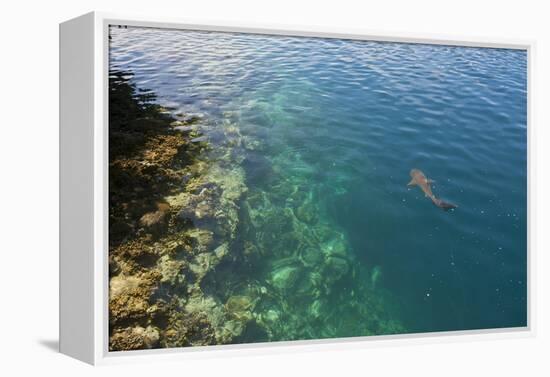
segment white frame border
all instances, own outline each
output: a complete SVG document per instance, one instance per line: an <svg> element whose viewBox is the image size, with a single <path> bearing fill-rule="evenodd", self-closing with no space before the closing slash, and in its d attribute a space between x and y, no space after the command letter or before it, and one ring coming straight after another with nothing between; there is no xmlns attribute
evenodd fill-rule
<svg viewBox="0 0 550 377"><path fill-rule="evenodd" d="M459 37L431 34L376 32L363 30L321 27L255 24L251 23L246 24L231 22L197 23L187 20L97 12L93 12L94 22L94 174L94 266L90 266L94 271L94 364L106 364L163 360L176 360L218 357L273 354L354 349L372 347L456 342L460 341L487 340L534 337L536 333L535 328L535 256L533 240L535 208L532 204L535 197L533 155L534 157L533 85L535 41L529 40ZM411 334L278 342L186 348L108 352L108 156L108 24L161 28L298 36L428 44L494 48L521 49L527 52L528 71L527 120L527 178L528 182L527 255L527 327Z"/></svg>

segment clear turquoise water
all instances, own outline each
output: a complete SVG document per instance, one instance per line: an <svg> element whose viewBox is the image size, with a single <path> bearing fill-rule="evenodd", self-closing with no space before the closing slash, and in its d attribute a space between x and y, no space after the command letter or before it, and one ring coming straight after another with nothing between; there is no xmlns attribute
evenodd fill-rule
<svg viewBox="0 0 550 377"><path fill-rule="evenodd" d="M283 214L278 225L277 214L305 203L313 220L302 222L302 233L328 226L335 232L329 239L341 239L351 267L343 279L325 281L322 292L306 296L295 286L277 293L278 299L256 305L256 312L278 311L288 324L273 326L271 340L397 332L417 332L525 326L526 322L527 175L526 144L526 55L525 51L310 38L132 28L111 30L111 68L133 71L136 85L156 92L160 103L178 112L199 114L204 119L201 130L214 148L226 142L220 129L232 124L246 142L233 148L246 175L247 207L268 219L251 231L242 225L240 239L261 246L263 255L246 268L227 267L233 283L256 281L268 286L275 270L304 251L290 238ZM442 212L417 188L406 188L411 168L418 168L435 181L434 194L459 205L458 210ZM301 275L314 273L316 267L300 267ZM264 335L251 334L246 341L263 340ZM321 250L333 241L319 241Z"/></svg>

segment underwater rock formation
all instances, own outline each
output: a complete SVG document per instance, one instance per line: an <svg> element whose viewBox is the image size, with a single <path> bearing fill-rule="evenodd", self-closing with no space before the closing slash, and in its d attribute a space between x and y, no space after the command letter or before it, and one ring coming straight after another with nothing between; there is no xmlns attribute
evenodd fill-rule
<svg viewBox="0 0 550 377"><path fill-rule="evenodd" d="M293 154L266 158L255 153L267 147L252 135L243 135L238 125L238 117L233 113L221 123L211 123L201 115L170 115L169 111L154 103L154 95L141 96L125 76L116 72L111 75L110 109L109 214L109 266L110 282L109 311L110 351L122 350L365 335L398 332L404 330L384 305L379 280L380 273L360 266L344 233L317 204L318 188L311 184L312 168ZM247 185L253 179L260 180L264 185Z"/></svg>

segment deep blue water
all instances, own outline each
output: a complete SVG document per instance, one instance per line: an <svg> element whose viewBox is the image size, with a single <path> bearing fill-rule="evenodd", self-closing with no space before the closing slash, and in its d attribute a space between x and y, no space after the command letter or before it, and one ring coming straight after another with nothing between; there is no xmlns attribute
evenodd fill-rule
<svg viewBox="0 0 550 377"><path fill-rule="evenodd" d="M237 127L244 140L260 147L243 149L243 166L250 195L263 191L274 198L281 196L281 185L292 185L314 204L315 212L343 235L356 264L379 273L374 294L384 295L392 314L408 332L526 326L527 185L527 59L525 51L513 50L293 37L133 28L111 29L111 68L133 71L136 85L156 92L160 104L174 108L173 113L199 114L203 120L203 131L216 147L216 131L230 124ZM434 206L418 187L407 188L411 168L418 168L434 181L434 194L460 206L447 213ZM289 201L272 199L269 206L284 208L290 206ZM348 289L362 290L360 283Z"/></svg>

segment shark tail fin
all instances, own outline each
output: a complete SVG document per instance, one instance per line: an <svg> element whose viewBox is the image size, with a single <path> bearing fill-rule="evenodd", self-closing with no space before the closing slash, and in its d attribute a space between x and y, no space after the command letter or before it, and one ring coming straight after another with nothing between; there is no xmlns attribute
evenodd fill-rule
<svg viewBox="0 0 550 377"><path fill-rule="evenodd" d="M434 198L433 201L434 204L445 211L446 211L457 208L458 206L452 203L446 202L440 199Z"/></svg>

